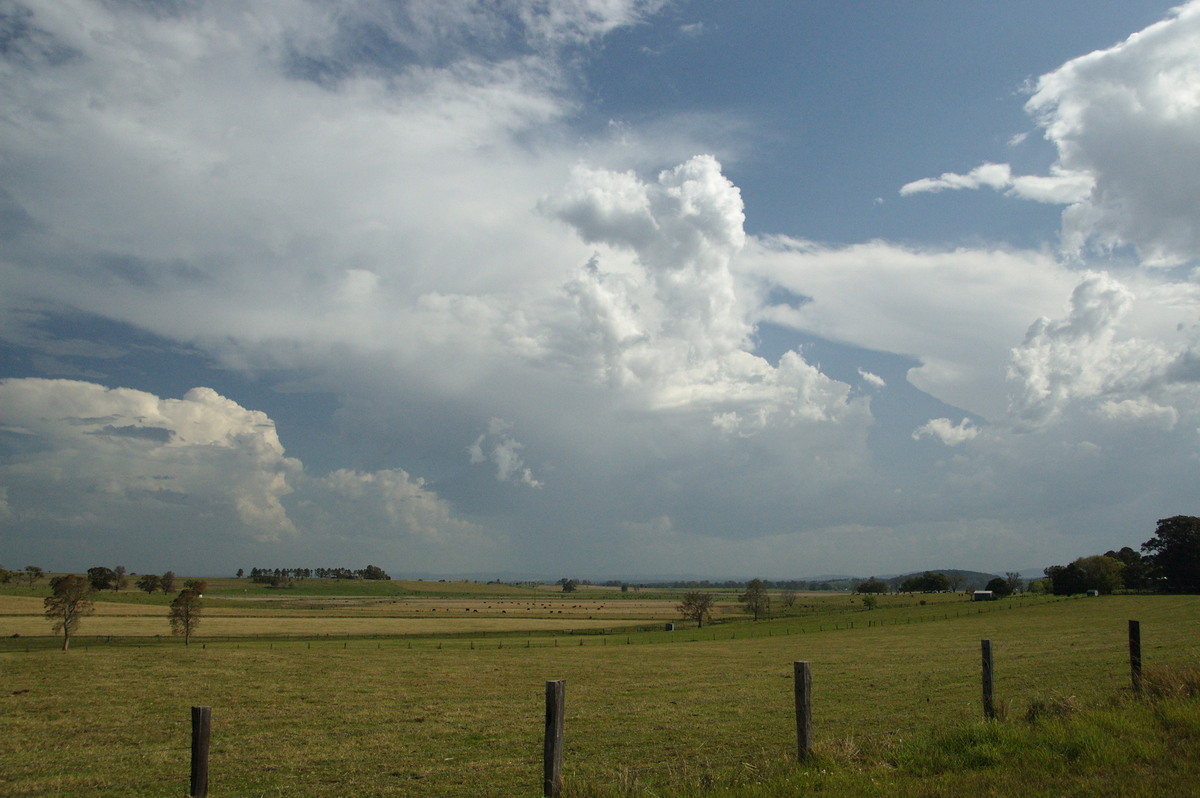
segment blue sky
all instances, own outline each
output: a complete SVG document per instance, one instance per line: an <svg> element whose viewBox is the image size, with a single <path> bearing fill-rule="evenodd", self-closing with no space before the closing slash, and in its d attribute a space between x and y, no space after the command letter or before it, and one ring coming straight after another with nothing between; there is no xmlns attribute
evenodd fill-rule
<svg viewBox="0 0 1200 798"><path fill-rule="evenodd" d="M98 564L213 574L254 566L379 565L395 575L493 574L625 578L672 575L790 578L958 567L998 572L1060 562L1149 539L1158 518L1197 512L1200 150L1200 5L1145 2L873 3L574 1L256 3L252 9L201 0L162 5L63 1L3 4L0 66L0 564L76 570Z"/></svg>

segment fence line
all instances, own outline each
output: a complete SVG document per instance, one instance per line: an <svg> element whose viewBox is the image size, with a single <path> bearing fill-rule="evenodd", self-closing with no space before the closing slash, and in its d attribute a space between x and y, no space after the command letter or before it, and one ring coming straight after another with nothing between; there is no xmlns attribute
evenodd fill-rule
<svg viewBox="0 0 1200 798"><path fill-rule="evenodd" d="M229 725L260 721L265 723L298 715L328 715L329 709L316 708L299 713L242 711L225 715L218 706L215 720L212 707L192 707L191 770L189 785L191 795L205 795L208 788L210 754L222 755L232 745L243 746L247 741L296 739L267 730L239 734L232 743L219 740ZM546 721L543 751L543 785L546 795L557 795L563 781L565 681L546 683ZM794 717L796 726L796 756L801 762L811 755L813 743L812 674L809 662L793 662ZM486 770L532 769L532 765L516 763L490 763L474 767L439 767L435 772L413 773L413 779L436 781L455 778ZM990 720L996 717L996 700L993 694L994 667L992 641L981 640L982 659L983 715ZM1140 622L1130 620L1128 625L1130 676L1134 692L1140 692L1142 667ZM730 687L728 679L693 682L684 680L651 686L645 689ZM330 732L330 736L382 738L396 729L382 723L352 732ZM527 739L516 741L487 740L488 748L521 749L530 753L535 750L536 738L532 731ZM619 769L621 773L635 774L670 768L677 759L668 755L663 762ZM182 781L182 774L132 782L124 786L135 787ZM165 721L134 725L133 730L179 728L183 721ZM138 756L181 754L185 747L138 749ZM338 708L343 715L369 711L372 715L383 713L379 704ZM759 715L780 721L791 713L782 707L766 707ZM854 737L899 737L903 734L893 731L872 733L856 730ZM706 762L728 762L746 758L743 753L706 758ZM254 769L231 768L216 774L228 776L250 775ZM838 729L841 725L834 722L819 727L826 732ZM639 752L645 761L646 748L631 746L627 750ZM56 763L42 759L37 763L41 769ZM127 724L120 727L103 727L109 730L131 731ZM170 763L153 763L153 770L165 769ZM539 693L531 688L526 695L532 700ZM553 698L555 709L551 711L551 685L555 685ZM719 700L729 700L727 690ZM638 714L631 712L627 716L635 720Z"/></svg>
<svg viewBox="0 0 1200 798"><path fill-rule="evenodd" d="M547 798L558 798L563 787L563 773L565 714L565 680L546 681L543 747L543 795ZM195 798L207 798L211 725L211 707L195 705L192 709L191 777L189 795ZM811 755L813 738L811 697L812 683L810 663L805 661L793 662L794 708L797 738L797 760L804 763ZM994 721L996 717L993 689L994 662L991 640L981 640L983 713L987 720ZM1140 637L1140 622L1130 620L1128 628L1131 670L1135 692L1140 692L1141 662ZM729 759L744 759L739 755Z"/></svg>

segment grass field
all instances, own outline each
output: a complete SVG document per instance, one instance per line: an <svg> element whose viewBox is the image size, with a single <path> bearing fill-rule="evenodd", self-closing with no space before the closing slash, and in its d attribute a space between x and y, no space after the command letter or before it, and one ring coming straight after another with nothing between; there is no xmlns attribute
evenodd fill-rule
<svg viewBox="0 0 1200 798"><path fill-rule="evenodd" d="M1200 766L1200 710L1196 698L1135 702L1129 688L1126 619L1141 620L1146 665L1185 668L1200 661L1200 597L1128 596L1062 600L1013 600L974 605L957 597L891 597L869 612L845 595L802 597L794 615L755 624L736 615L731 595L723 603L728 621L702 629L661 630L674 613L671 599L604 592L577 595L458 589L350 595L332 609L311 597L257 603L213 592L199 635L187 649L166 634L165 605L109 601L87 620L70 653L57 652L44 619L38 637L4 631L15 623L35 623L38 600L24 587L0 597L0 684L6 704L0 743L0 794L183 795L187 790L190 705L213 706L212 796L355 795L485 796L540 795L544 683L561 677L567 681L566 786L569 795L1012 795L1196 795ZM796 766L791 675L794 660L810 661L813 673L816 759ZM1005 719L993 724L980 721L980 639L992 639L996 659L995 690ZM603 634L582 625L589 613L597 623L657 629ZM121 630L132 620L151 624L154 634ZM459 621L492 624L475 631L453 626ZM487 617L464 619L464 601ZM289 638L279 631L284 621L302 627ZM1028 723L1031 708L1046 719ZM516 613L533 600L537 611Z"/></svg>

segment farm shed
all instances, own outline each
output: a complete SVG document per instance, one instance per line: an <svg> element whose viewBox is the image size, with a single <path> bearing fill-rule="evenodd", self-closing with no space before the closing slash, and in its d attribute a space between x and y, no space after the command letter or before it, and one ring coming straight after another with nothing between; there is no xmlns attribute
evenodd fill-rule
<svg viewBox="0 0 1200 798"><path fill-rule="evenodd" d="M976 590L973 594L973 601L991 601L997 599L992 590Z"/></svg>

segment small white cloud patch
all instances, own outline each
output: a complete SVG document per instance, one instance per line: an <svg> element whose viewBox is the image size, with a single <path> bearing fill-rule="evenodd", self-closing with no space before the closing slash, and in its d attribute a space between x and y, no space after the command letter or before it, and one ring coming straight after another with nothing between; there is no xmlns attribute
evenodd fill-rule
<svg viewBox="0 0 1200 798"><path fill-rule="evenodd" d="M496 479L501 482L525 485L532 488L541 488L544 484L535 477L531 469L526 467L519 452L524 446L508 434L513 425L501 419L493 417L489 422L487 431L479 436L467 449L472 464L479 464L490 461L496 466Z"/></svg>
<svg viewBox="0 0 1200 798"><path fill-rule="evenodd" d="M944 444L948 446L955 446L974 439L979 433L979 429L972 424L969 419L963 419L958 425L954 425L948 418L939 418L931 420L914 431L912 437L915 441L927 436L937 438Z"/></svg>
<svg viewBox="0 0 1200 798"><path fill-rule="evenodd" d="M862 368L858 368L858 373L865 383L878 388L886 387L887 383L883 378Z"/></svg>

